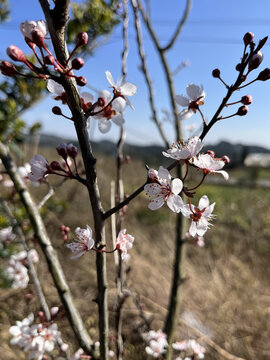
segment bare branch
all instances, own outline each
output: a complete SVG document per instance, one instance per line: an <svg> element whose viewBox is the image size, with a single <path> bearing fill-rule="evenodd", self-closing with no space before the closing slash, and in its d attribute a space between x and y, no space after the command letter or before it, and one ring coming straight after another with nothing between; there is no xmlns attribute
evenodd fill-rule
<svg viewBox="0 0 270 360"><path fill-rule="evenodd" d="M169 142L164 132L161 124L159 120L158 119L157 110L154 103L154 92L151 79L147 67L145 54L143 48L143 42L141 29L138 11L138 9L136 5L136 1L132 0L132 5L134 13L135 21L135 30L136 28L137 39L138 49L142 64L142 69L148 89L149 95L149 100L152 112L152 118L154 121L159 131L160 135L163 140L164 143L167 148L170 146Z"/></svg>
<svg viewBox="0 0 270 360"><path fill-rule="evenodd" d="M187 20L189 13L191 9L192 2L191 0L187 0L186 7L183 16L179 21L178 25L171 39L166 46L162 47L162 50L165 51L169 50L174 44L178 37L184 25Z"/></svg>

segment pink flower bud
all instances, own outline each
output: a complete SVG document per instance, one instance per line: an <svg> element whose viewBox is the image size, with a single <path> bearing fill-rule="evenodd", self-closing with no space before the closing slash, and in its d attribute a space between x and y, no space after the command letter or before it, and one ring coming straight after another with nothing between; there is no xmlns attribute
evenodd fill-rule
<svg viewBox="0 0 270 360"><path fill-rule="evenodd" d="M46 55L48 56L45 56L45 63L48 65L53 65L55 64L55 60L54 56L50 55Z"/></svg>
<svg viewBox="0 0 270 360"><path fill-rule="evenodd" d="M241 98L241 103L245 105L250 105L252 102L252 96L250 95L246 95Z"/></svg>
<svg viewBox="0 0 270 360"><path fill-rule="evenodd" d="M239 108L237 112L237 115L241 116L245 116L247 114L249 109L248 108L246 105L244 105L240 107Z"/></svg>
<svg viewBox="0 0 270 360"><path fill-rule="evenodd" d="M270 79L270 70L269 68L265 68L262 72L261 71L257 78L257 80L264 81L265 81Z"/></svg>
<svg viewBox="0 0 270 360"><path fill-rule="evenodd" d="M46 321L45 316L43 311L39 311L38 314L40 321L40 323L44 323Z"/></svg>
<svg viewBox="0 0 270 360"><path fill-rule="evenodd" d="M207 150L206 153L207 154L211 156L213 158L215 158L215 152L211 150Z"/></svg>
<svg viewBox="0 0 270 360"><path fill-rule="evenodd" d="M56 115L62 115L62 111L61 110L58 106L55 106L52 108L52 112Z"/></svg>
<svg viewBox="0 0 270 360"><path fill-rule="evenodd" d="M14 45L10 45L6 50L7 54L12 60L20 62L26 62L26 58L22 50L18 48L18 47Z"/></svg>
<svg viewBox="0 0 270 360"><path fill-rule="evenodd" d="M78 86L85 86L87 83L87 81L85 77L83 76L78 77L76 78L76 82Z"/></svg>
<svg viewBox="0 0 270 360"><path fill-rule="evenodd" d="M76 148L73 144L69 144L67 147L67 152L68 156L69 156L74 159L75 158L76 158L78 154L78 151L77 146Z"/></svg>
<svg viewBox="0 0 270 360"><path fill-rule="evenodd" d="M61 231L65 231L65 225L61 225L60 228Z"/></svg>
<svg viewBox="0 0 270 360"><path fill-rule="evenodd" d="M216 68L216 70L215 68L212 72L212 76L215 78L219 78L220 76L220 70Z"/></svg>
<svg viewBox="0 0 270 360"><path fill-rule="evenodd" d="M59 162L55 161L53 161L52 163L51 161L50 168L53 170L62 170L61 166L60 166Z"/></svg>
<svg viewBox="0 0 270 360"><path fill-rule="evenodd" d="M250 32L248 32L244 35L243 39L244 43L246 46L252 42L254 38L254 34Z"/></svg>
<svg viewBox="0 0 270 360"><path fill-rule="evenodd" d="M0 69L3 75L10 76L14 76L18 73L14 65L11 63L7 61L1 61L0 64Z"/></svg>
<svg viewBox="0 0 270 360"><path fill-rule="evenodd" d="M76 58L72 60L72 67L74 70L78 70L82 68L84 65L84 60L81 58Z"/></svg>
<svg viewBox="0 0 270 360"><path fill-rule="evenodd" d="M70 227L67 227L66 225L65 230L66 232L70 232Z"/></svg>
<svg viewBox="0 0 270 360"><path fill-rule="evenodd" d="M258 51L258 53L252 56L249 62L249 65L248 70L251 71L259 67L259 66L263 60L264 57L262 52L260 51Z"/></svg>
<svg viewBox="0 0 270 360"><path fill-rule="evenodd" d="M68 153L67 144L65 143L60 143L56 148L58 154L65 160L66 160Z"/></svg>
<svg viewBox="0 0 270 360"><path fill-rule="evenodd" d="M59 310L59 307L53 307L50 309L50 313L52 317L55 317Z"/></svg>
<svg viewBox="0 0 270 360"><path fill-rule="evenodd" d="M88 34L86 32L82 32L78 34L77 40L76 47L85 46L88 42Z"/></svg>
<svg viewBox="0 0 270 360"><path fill-rule="evenodd" d="M223 155L221 159L225 162L225 164L229 164L230 162L230 161L229 157L224 155L224 157Z"/></svg>

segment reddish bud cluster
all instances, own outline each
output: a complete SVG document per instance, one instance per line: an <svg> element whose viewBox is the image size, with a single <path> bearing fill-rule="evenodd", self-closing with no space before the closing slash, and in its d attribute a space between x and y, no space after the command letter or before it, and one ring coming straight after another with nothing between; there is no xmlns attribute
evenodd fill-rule
<svg viewBox="0 0 270 360"><path fill-rule="evenodd" d="M18 48L18 47L14 45L10 45L6 50L7 54L12 60L20 62L26 62L26 58L22 50Z"/></svg>
<svg viewBox="0 0 270 360"><path fill-rule="evenodd" d="M76 70L80 70L84 65L84 60L81 58L76 58L72 60L72 69Z"/></svg>
<svg viewBox="0 0 270 360"><path fill-rule="evenodd" d="M65 243L68 239L68 235L70 231L70 228L64 225L62 225L61 224L60 229L63 239L63 240Z"/></svg>
<svg viewBox="0 0 270 360"><path fill-rule="evenodd" d="M80 77L76 77L75 79L78 86L85 86L87 83L87 81L85 77L83 76L78 76Z"/></svg>
<svg viewBox="0 0 270 360"><path fill-rule="evenodd" d="M86 32L82 32L78 34L77 39L76 47L85 46L88 42L88 34Z"/></svg>
<svg viewBox="0 0 270 360"><path fill-rule="evenodd" d="M254 38L254 33L248 32L244 35L243 39L245 46L246 46L251 43L253 42Z"/></svg>
<svg viewBox="0 0 270 360"><path fill-rule="evenodd" d="M16 76L14 75L18 74L17 70L13 64L7 61L1 61L0 64L0 69L3 75L10 76Z"/></svg>

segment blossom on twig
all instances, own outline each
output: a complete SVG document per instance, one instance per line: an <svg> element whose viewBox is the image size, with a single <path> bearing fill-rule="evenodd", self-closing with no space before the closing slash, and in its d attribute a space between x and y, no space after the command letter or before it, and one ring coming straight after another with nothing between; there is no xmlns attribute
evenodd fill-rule
<svg viewBox="0 0 270 360"><path fill-rule="evenodd" d="M171 180L171 176L168 170L161 166L157 173L157 178L156 182L150 183L145 185L144 189L147 195L148 195L154 198L150 200L148 207L152 210L156 210L163 206L166 201L168 207L174 212L179 213L184 205L182 198L178 195L181 191L183 187L182 181L178 178ZM153 169L150 169L149 176L153 174Z"/></svg>
<svg viewBox="0 0 270 360"><path fill-rule="evenodd" d="M36 21L30 20L32 21L26 21L21 23L20 25L20 29L24 37L28 40L33 41L32 35L34 30L37 30L41 32L41 33L44 37L47 35L48 31L47 23L45 21L41 20Z"/></svg>
<svg viewBox="0 0 270 360"><path fill-rule="evenodd" d="M203 142L201 140L198 136L193 136L195 137L190 138L187 142L181 141L172 144L171 148L166 151L167 152L163 151L162 154L166 157L171 158L175 160L183 160L190 159L199 153L203 146Z"/></svg>
<svg viewBox="0 0 270 360"><path fill-rule="evenodd" d="M127 233L126 234L126 229L124 229L119 232L116 243L116 247L122 252L121 256L123 261L124 260L127 258L127 251L131 249L133 245L134 239L134 237Z"/></svg>
<svg viewBox="0 0 270 360"><path fill-rule="evenodd" d="M189 233L194 237L197 235L199 236L203 236L209 227L210 223L208 222L215 216L212 213L214 209L215 203L209 205L209 201L208 197L206 195L202 196L197 207L191 204L189 204L185 205L183 210L182 211L183 215L186 217L191 219L192 221L189 229Z"/></svg>
<svg viewBox="0 0 270 360"><path fill-rule="evenodd" d="M75 231L76 237L72 243L66 244L66 245L75 255L70 259L75 259L81 256L86 252L92 249L94 245L94 241L92 237L92 230L90 226L86 225L87 229L83 229L79 227L77 227Z"/></svg>
<svg viewBox="0 0 270 360"><path fill-rule="evenodd" d="M181 95L176 95L175 100L180 106L185 107L178 115L178 120L185 120L190 118L199 108L199 106L204 104L205 93L202 85L201 87L200 87L192 83L190 83L186 88L187 93L188 97Z"/></svg>
<svg viewBox="0 0 270 360"><path fill-rule="evenodd" d="M49 172L49 164L47 160L42 156L37 154L30 160L31 170L31 171L28 175L29 179L33 182L36 182L45 178L45 177Z"/></svg>
<svg viewBox="0 0 270 360"><path fill-rule="evenodd" d="M127 96L132 96L136 94L137 90L137 86L131 83L127 82L126 82L122 84L123 80L123 77L122 77L115 83L111 73L110 71L106 71L105 73L108 81L113 88L114 89L113 91L115 95L122 96L127 102L129 106L133 109L134 109L130 102L126 97Z"/></svg>
<svg viewBox="0 0 270 360"><path fill-rule="evenodd" d="M226 179L224 180L228 180L229 176L229 175L226 171L222 170L221 170L225 165L225 161L218 159L212 157L211 155L207 154L199 154L198 157L194 157L192 161L195 166L203 170L204 174L215 173L220 173Z"/></svg>

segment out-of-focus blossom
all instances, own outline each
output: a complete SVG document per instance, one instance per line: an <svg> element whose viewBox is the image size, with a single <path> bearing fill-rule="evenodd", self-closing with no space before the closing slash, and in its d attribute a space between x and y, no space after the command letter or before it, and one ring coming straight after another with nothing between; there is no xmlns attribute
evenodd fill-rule
<svg viewBox="0 0 270 360"><path fill-rule="evenodd" d="M172 144L171 148L166 151L161 153L166 157L171 158L175 160L183 160L190 159L199 153L203 146L203 142L201 140L198 136L195 136L191 138L186 142L179 142Z"/></svg>
<svg viewBox="0 0 270 360"><path fill-rule="evenodd" d="M25 163L24 166L21 166L17 168L18 173L21 177L22 179L26 180L28 179L28 175L31 170L31 165L29 163Z"/></svg>
<svg viewBox="0 0 270 360"><path fill-rule="evenodd" d="M37 154L30 160L31 170L31 171L28 175L29 179L34 182L36 182L45 178L49 171L49 164L47 160L42 156Z"/></svg>
<svg viewBox="0 0 270 360"><path fill-rule="evenodd" d="M157 178L157 182L148 184L145 185L144 189L147 195L153 197L150 202L148 206L150 210L156 210L163 206L164 203L166 202L169 208L174 212L179 213L184 205L182 198L178 195L181 191L183 187L183 184L181 180L177 178L172 180L169 171L161 166L158 171Z"/></svg>
<svg viewBox="0 0 270 360"><path fill-rule="evenodd" d="M16 254L13 254L10 259L9 263L11 264L16 261L16 262L18 261L22 262L28 259L27 258L29 256L32 262L35 263L39 262L39 257L37 251L34 249L30 249L28 253L28 256L26 251L22 251Z"/></svg>
<svg viewBox="0 0 270 360"><path fill-rule="evenodd" d="M81 256L86 252L92 249L94 245L94 241L92 237L92 230L90 226L86 225L87 227L88 228L84 229L78 227L75 231L76 237L73 242L66 245L75 255L70 259L75 259Z"/></svg>
<svg viewBox="0 0 270 360"><path fill-rule="evenodd" d="M12 282L12 283L11 287L16 289L21 288L26 288L28 284L29 280L28 271L26 267L19 262L18 261L14 261L13 263L8 266L5 270L6 273Z"/></svg>
<svg viewBox="0 0 270 360"><path fill-rule="evenodd" d="M31 330L30 331L30 326L34 320L34 316L32 312L30 315L21 321L16 321L16 325L10 327L9 332L13 337L10 342L13 345L17 345L23 348L29 343Z"/></svg>
<svg viewBox="0 0 270 360"><path fill-rule="evenodd" d="M229 176L227 172L221 169L225 166L225 162L222 160L213 158L211 155L207 154L199 154L198 157L194 157L193 160L193 165L194 165L199 168L202 169L205 174L218 173L219 173L223 176L225 180L228 180Z"/></svg>
<svg viewBox="0 0 270 360"><path fill-rule="evenodd" d="M127 251L131 249L133 245L134 239L134 237L129 234L126 233L126 229L124 229L119 232L116 243L116 247L122 252L121 256L124 261L127 255Z"/></svg>
<svg viewBox="0 0 270 360"><path fill-rule="evenodd" d="M190 83L187 87L186 89L188 97L181 95L177 95L175 98L176 102L181 106L186 108L179 113L178 117L178 120L184 120L188 119L198 110L199 106L204 104L205 93L202 85L201 87L200 87L192 83Z"/></svg>
<svg viewBox="0 0 270 360"><path fill-rule="evenodd" d="M188 358L196 360L198 359L202 359L204 358L205 348L203 347L197 342L193 339L188 339L190 340L186 340L178 342L173 343L172 346L175 351L184 352L185 354L184 360L187 360Z"/></svg>
<svg viewBox="0 0 270 360"><path fill-rule="evenodd" d="M1 229L0 232L0 241L3 242L8 242L14 240L16 236L13 232L13 230L11 226L9 226L9 227Z"/></svg>
<svg viewBox="0 0 270 360"><path fill-rule="evenodd" d="M163 340L155 341L157 340L152 340L149 342L149 346L146 347L145 350L147 354L155 358L159 358L160 356L166 352L167 343L166 339L165 341Z"/></svg>
<svg viewBox="0 0 270 360"><path fill-rule="evenodd" d="M209 201L208 197L206 195L202 196L197 207L191 204L189 205L190 204L185 205L183 210L182 211L183 215L186 217L191 219L192 221L189 229L189 233L194 237L197 235L199 236L203 236L211 224L208 222L215 216L212 213L214 209L215 203L209 205Z"/></svg>
<svg viewBox="0 0 270 360"><path fill-rule="evenodd" d="M132 96L136 94L137 90L137 86L131 83L127 82L126 82L122 84L123 80L123 77L115 83L111 73L110 71L106 71L106 76L108 81L113 88L114 90L114 94L116 94L120 96L123 96L124 98L131 107L132 109L133 107L129 101L126 97L127 96Z"/></svg>

